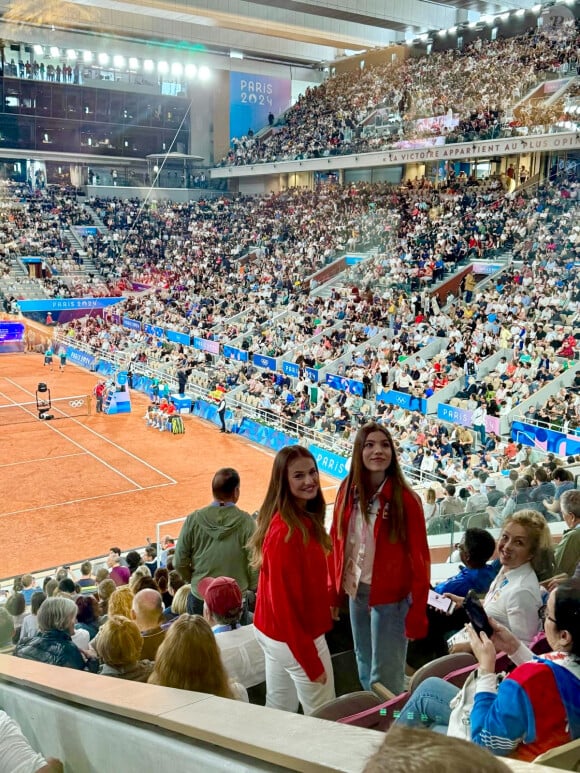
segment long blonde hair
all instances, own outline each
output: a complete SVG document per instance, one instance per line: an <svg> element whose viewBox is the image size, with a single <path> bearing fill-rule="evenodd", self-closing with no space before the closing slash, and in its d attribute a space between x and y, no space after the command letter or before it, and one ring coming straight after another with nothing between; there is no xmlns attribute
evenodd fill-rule
<svg viewBox="0 0 580 773"><path fill-rule="evenodd" d="M257 515L257 527L248 544L252 552L252 565L258 569L262 563L262 549L265 537L274 515L278 512L288 528L288 540L296 528L302 533L304 544L309 540L308 530L302 518L306 515L313 525L313 538L329 552L331 546L330 539L324 527L326 504L320 486L316 497L308 502L305 509L299 506L289 489L288 468L290 463L299 458L311 459L318 473L316 462L311 452L299 445L283 447L275 457L270 480L264 501Z"/></svg>
<svg viewBox="0 0 580 773"><path fill-rule="evenodd" d="M170 626L164 640L157 651L154 669L148 680L152 684L206 693L226 698L234 698L213 631L205 619L199 615L183 614Z"/></svg>

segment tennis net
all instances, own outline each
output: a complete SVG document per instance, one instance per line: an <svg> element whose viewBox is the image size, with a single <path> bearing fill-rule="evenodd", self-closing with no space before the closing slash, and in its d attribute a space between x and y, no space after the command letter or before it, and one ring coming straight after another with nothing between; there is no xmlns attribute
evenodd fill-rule
<svg viewBox="0 0 580 773"><path fill-rule="evenodd" d="M90 395L79 395L63 398L55 398L51 400L51 405L44 415L51 416L53 420L74 418L90 415ZM39 421L39 413L36 401L22 403L0 404L0 427L23 423Z"/></svg>

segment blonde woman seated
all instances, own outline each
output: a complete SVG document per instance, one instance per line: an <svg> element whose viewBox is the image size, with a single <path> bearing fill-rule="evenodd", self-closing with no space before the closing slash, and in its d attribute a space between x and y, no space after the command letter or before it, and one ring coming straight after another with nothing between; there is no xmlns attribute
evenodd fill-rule
<svg viewBox="0 0 580 773"><path fill-rule="evenodd" d="M102 662L99 673L103 675L128 680L140 682L146 682L151 674L154 666L153 662L148 660L140 660L143 643L143 639L136 623L124 616L116 615L109 617L107 621L101 628L95 644L97 653Z"/></svg>
<svg viewBox="0 0 580 773"><path fill-rule="evenodd" d="M163 616L165 622L162 622L161 627L162 629L166 630L183 614L187 612L187 599L191 592L190 585L186 584L179 588L173 597L170 609L164 611Z"/></svg>
<svg viewBox="0 0 580 773"><path fill-rule="evenodd" d="M130 587L126 585L118 588L110 595L107 608L108 618L116 616L120 616L132 619L132 606L134 595ZM89 651L92 656L95 656L97 652L97 644L102 628L90 642L89 647Z"/></svg>
<svg viewBox="0 0 580 773"><path fill-rule="evenodd" d="M545 518L534 510L522 510L508 517L503 526L497 545L500 570L483 601L483 605L487 614L509 630L521 641L528 646L539 631L539 619L538 612L543 603L541 590L537 574L546 560L546 556L551 550L551 535ZM471 651L471 644L466 633L463 629L448 641L451 652ZM455 600L458 609L462 609L464 598L450 594L443 594Z"/></svg>
<svg viewBox="0 0 580 773"><path fill-rule="evenodd" d="M194 691L247 702L248 698L245 688L237 682L229 681L221 657L215 637L207 621L199 615L182 614L169 628L163 642L158 649L153 671L147 682L152 684Z"/></svg>
<svg viewBox="0 0 580 773"><path fill-rule="evenodd" d="M482 603L487 614L506 627L528 646L539 631L538 611L543 603L539 581L536 572L544 562L546 553L551 550L551 535L544 517L536 511L522 510L508 517L503 526L497 545L500 568ZM407 663L415 669L432 659L443 656L449 652L471 652L471 644L463 627L468 620L463 607L464 597L451 593L443 593L456 603L455 611L450 615L430 615L428 636L423 639L414 641L409 647ZM460 631L449 639L446 639L452 631Z"/></svg>

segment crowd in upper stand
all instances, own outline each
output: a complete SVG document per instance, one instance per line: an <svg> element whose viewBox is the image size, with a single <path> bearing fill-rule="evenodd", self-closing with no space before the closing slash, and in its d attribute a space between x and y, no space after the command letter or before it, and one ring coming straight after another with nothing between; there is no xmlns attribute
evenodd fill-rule
<svg viewBox="0 0 580 773"><path fill-rule="evenodd" d="M315 158L338 154L373 151L396 147L398 141L443 135L448 142L472 141L478 139L496 138L506 131L509 136L519 123L511 109L541 79L543 72L557 72L563 64L576 64L578 60L578 29L569 26L561 36L534 30L523 36L493 41L475 41L460 51L452 50L382 65L371 66L332 77L318 87L310 88L285 114L282 125L257 136L236 138L222 164L242 165L300 158ZM364 123L378 108L396 118L388 135L373 135L363 131ZM425 127L417 118L456 117L455 126L439 119Z"/></svg>
<svg viewBox="0 0 580 773"><path fill-rule="evenodd" d="M562 270L571 271L577 251L579 233L574 214L576 183L572 183L543 186L533 196L497 197L466 187L454 195L426 190L396 190L383 187L331 188L320 194L297 194L303 209L325 202L328 212L352 205L357 217L351 223L366 241L385 233L385 226L396 229L398 242L354 270L353 278L334 286L327 297L307 293L306 275L296 268L297 282L284 282L270 262L317 253L306 233L297 249L294 239L267 238L254 231L259 248L238 271L224 257L215 274L219 294L202 286L196 272L205 255L215 256L212 236L207 250L196 240L197 262L184 242L165 248L165 259L153 275L158 284L155 292L130 298L117 313L275 357L290 351L292 360L302 366L329 367L329 371L368 383L363 398L372 398L383 389L392 388L425 398L457 379L464 379L458 397L469 410L485 400L489 415L502 416L559 374L576 352L577 281L564 280ZM330 391L328 409L314 412L295 384L291 399L266 376L264 384L253 365L219 361L208 368L205 353L176 346L151 347L153 338L143 331L133 331L118 322L89 319L70 324L68 335L99 350L124 354L134 363L165 364L174 372L182 365L209 370L212 384L223 382L227 389L240 386L264 408L317 428L331 416L349 437L352 430L350 414L337 416L339 397ZM443 312L433 304L427 289L438 277L438 263L449 269L463 259L484 257L504 248L525 261L521 268L510 268L480 291L468 275L462 294ZM486 358L501 349L510 352L483 378L479 371ZM179 254L183 263L179 285L171 287L171 261ZM424 361L422 347L445 338L438 354ZM341 243L333 242L318 264L303 266L307 273L330 258ZM373 191L377 204L372 215L356 199L370 198ZM115 244L114 220L110 218L109 244ZM138 263L135 275L126 274L125 279L145 278ZM276 209L273 221L284 222L284 215ZM429 281L424 284L416 274L425 270ZM249 290L245 299L237 291L241 285ZM287 196L279 196L278 204L288 205ZM176 231L188 230L184 218ZM369 416L368 406L357 414ZM561 197L564 189L572 198ZM161 210L160 221L169 213Z"/></svg>

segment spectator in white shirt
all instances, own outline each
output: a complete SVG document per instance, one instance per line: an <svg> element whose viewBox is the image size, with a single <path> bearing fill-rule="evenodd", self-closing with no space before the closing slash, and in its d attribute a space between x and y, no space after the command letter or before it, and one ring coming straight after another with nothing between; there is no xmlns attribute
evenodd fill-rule
<svg viewBox="0 0 580 773"><path fill-rule="evenodd" d="M485 510L488 505L487 495L482 492L482 485L480 481L475 478L468 486L468 490L470 491L471 495L467 501L465 511L465 513L470 513Z"/></svg>
<svg viewBox="0 0 580 773"><path fill-rule="evenodd" d="M0 711L0 771L22 771L22 773L63 773L63 764L57 759L46 759L40 754L35 752L26 739L17 723L13 720L4 711Z"/></svg>

